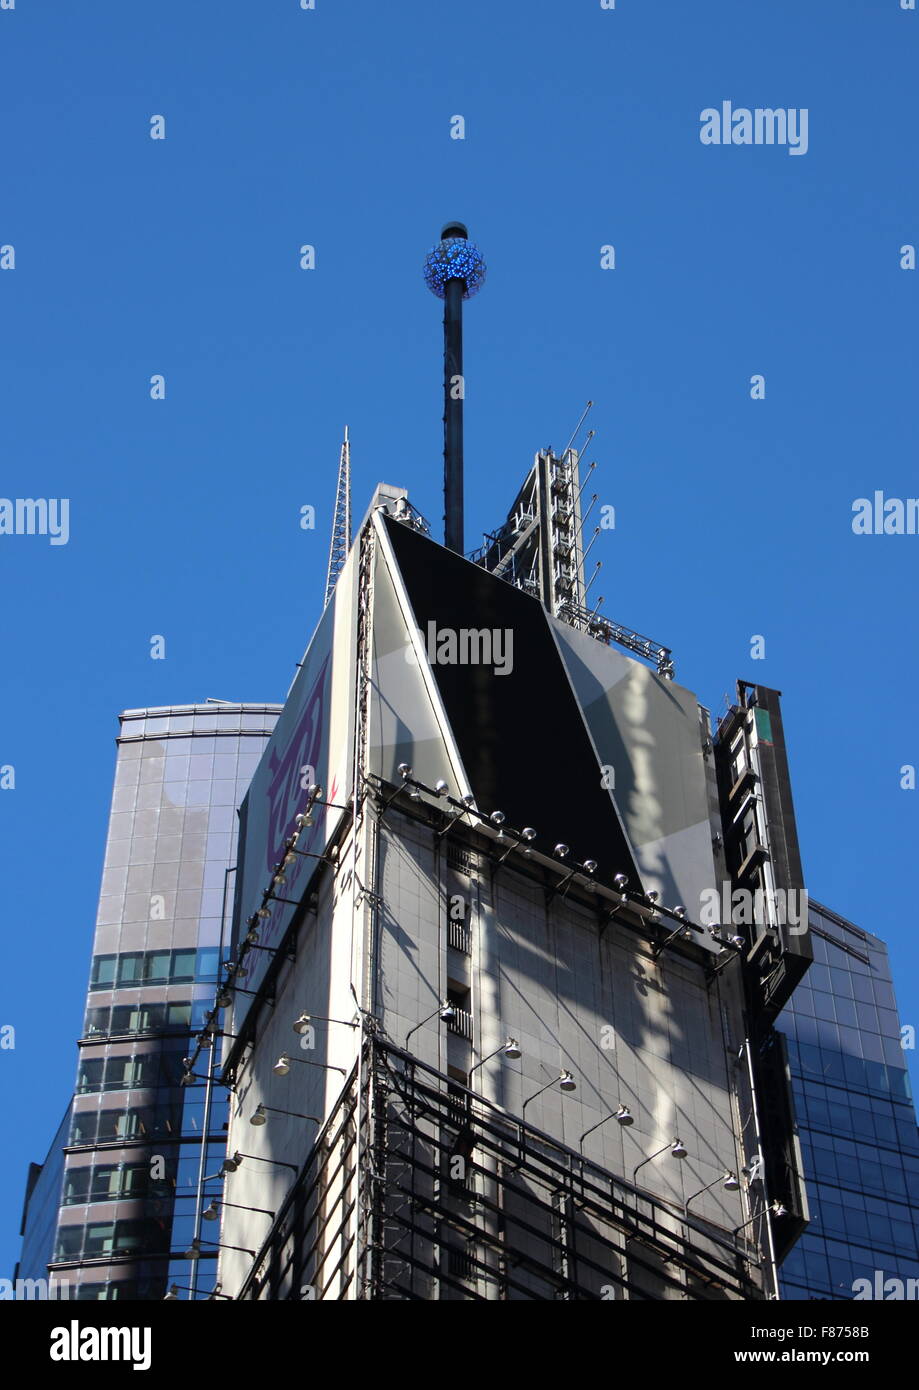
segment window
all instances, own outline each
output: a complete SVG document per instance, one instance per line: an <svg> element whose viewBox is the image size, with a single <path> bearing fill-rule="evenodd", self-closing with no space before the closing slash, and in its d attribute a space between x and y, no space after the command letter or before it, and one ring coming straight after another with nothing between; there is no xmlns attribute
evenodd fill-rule
<svg viewBox="0 0 919 1390"><path fill-rule="evenodd" d="M147 952L146 980L150 982L165 983L170 977L171 952L167 949Z"/></svg>
<svg viewBox="0 0 919 1390"><path fill-rule="evenodd" d="M94 957L93 961L91 979L91 989L103 989L112 987L115 979L115 970L118 957L113 954L105 954Z"/></svg>
<svg viewBox="0 0 919 1390"><path fill-rule="evenodd" d="M219 954L218 948L214 947L201 948L197 953L197 971L196 978L201 979L216 979L218 974Z"/></svg>
<svg viewBox="0 0 919 1390"><path fill-rule="evenodd" d="M81 1058L78 1072L77 1085L77 1094L84 1094L100 1090L102 1085L104 1063L102 1059L91 1059Z"/></svg>
<svg viewBox="0 0 919 1390"><path fill-rule="evenodd" d="M176 982L192 982L195 978L195 963L196 953L194 949L178 950L172 953L172 966L170 978Z"/></svg>
<svg viewBox="0 0 919 1390"><path fill-rule="evenodd" d="M115 1234L115 1222L89 1224L86 1228L83 1249L84 1258L98 1257L111 1252L114 1248Z"/></svg>
<svg viewBox="0 0 919 1390"><path fill-rule="evenodd" d="M66 1261L78 1258L82 1247L83 1226L73 1226L71 1227L62 1227L59 1231L54 1256L54 1261Z"/></svg>
<svg viewBox="0 0 919 1390"><path fill-rule="evenodd" d="M129 987L143 983L145 976L144 970L145 962L145 953L141 952L123 953L119 958L118 981L119 987Z"/></svg>
<svg viewBox="0 0 919 1390"><path fill-rule="evenodd" d="M70 1168L65 1171L65 1176L63 1194L63 1201L64 1205L86 1202L89 1189L92 1169L88 1168Z"/></svg>
<svg viewBox="0 0 919 1390"><path fill-rule="evenodd" d="M89 1008L86 1013L83 1033L84 1037L90 1037L99 1034L105 1034L109 1032L111 1010L108 1006L100 1008Z"/></svg>
<svg viewBox="0 0 919 1390"><path fill-rule="evenodd" d="M119 1195L120 1189L121 1174L118 1166L102 1165L92 1170L92 1182L91 1189L93 1201L107 1201L116 1199Z"/></svg>

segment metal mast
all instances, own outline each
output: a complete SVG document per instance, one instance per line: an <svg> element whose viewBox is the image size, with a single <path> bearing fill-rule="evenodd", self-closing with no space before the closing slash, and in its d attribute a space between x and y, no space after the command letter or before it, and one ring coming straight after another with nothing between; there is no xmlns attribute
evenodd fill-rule
<svg viewBox="0 0 919 1390"><path fill-rule="evenodd" d="M464 224L455 221L443 227L440 243L429 253L424 266L424 278L431 291L444 301L444 460L445 546L461 554L464 549L463 458L463 404L465 392L462 359L462 301L474 295L485 280L485 264L479 251L468 239L468 231Z"/></svg>
<svg viewBox="0 0 919 1390"><path fill-rule="evenodd" d="M324 606L327 606L347 557L351 542L351 504L350 449L348 427L345 426L343 443L341 447L335 507L330 548Z"/></svg>

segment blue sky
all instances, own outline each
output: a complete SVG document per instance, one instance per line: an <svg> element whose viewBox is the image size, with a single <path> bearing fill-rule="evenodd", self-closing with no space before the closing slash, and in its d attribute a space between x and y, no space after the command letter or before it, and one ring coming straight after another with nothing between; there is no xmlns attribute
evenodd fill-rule
<svg viewBox="0 0 919 1390"><path fill-rule="evenodd" d="M0 453L3 496L70 498L70 542L2 535L0 763L16 766L16 789L0 792L7 967L0 993L0 1022L16 1025L16 1050L0 1052L8 1124L0 1155L0 1270L13 1265L27 1162L42 1159L73 1084L120 709L206 699L281 700L321 608L339 442L350 425L357 518L379 479L402 484L441 534L441 309L422 284L421 261L447 219L464 219L489 264L488 284L466 310L467 546L500 520L537 448L564 445L589 397L600 502L616 506L617 527L596 542L605 612L674 648L678 677L717 713L738 675L782 689L803 858L811 894L890 943L903 1022L919 1024L918 951L912 898L919 792L900 789L900 766L917 763L916 536L853 536L853 499L917 495L916 273L900 269L900 245L919 242L915 87L919 17L892 0L709 0L618 0L613 12L593 0L468 0L465 5L277 0L161 0L155 5L19 0L0 14L0 245L15 246L15 271L0 271ZM809 150L700 144L700 112L722 103L809 110ZM166 636L167 660L150 660L151 635ZM299 269L300 245L316 246L316 269ZM152 374L165 374L166 400L149 399ZM151 116L165 116L166 140L149 139ZM602 245L616 246L616 270L600 269ZM766 637L766 660L750 660L753 635ZM316 506L315 532L298 525L305 504ZM449 138L454 114L465 116L466 140ZM750 400L753 374L765 376L765 400Z"/></svg>

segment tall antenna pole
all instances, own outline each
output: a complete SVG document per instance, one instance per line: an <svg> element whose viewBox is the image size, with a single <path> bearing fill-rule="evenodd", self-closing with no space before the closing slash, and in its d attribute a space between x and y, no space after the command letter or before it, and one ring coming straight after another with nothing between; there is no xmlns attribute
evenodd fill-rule
<svg viewBox="0 0 919 1390"><path fill-rule="evenodd" d="M444 301L444 546L462 554L464 550L463 445L463 406L465 394L462 343L462 302L476 293L484 281L486 268L480 252L469 240L465 224L454 222L444 226L439 244L429 253L424 266L424 278L431 291Z"/></svg>
<svg viewBox="0 0 919 1390"><path fill-rule="evenodd" d="M341 571L345 563L351 543L351 491L350 468L350 447L348 427L345 426L343 443L341 447L335 506L332 529L324 607L328 605Z"/></svg>

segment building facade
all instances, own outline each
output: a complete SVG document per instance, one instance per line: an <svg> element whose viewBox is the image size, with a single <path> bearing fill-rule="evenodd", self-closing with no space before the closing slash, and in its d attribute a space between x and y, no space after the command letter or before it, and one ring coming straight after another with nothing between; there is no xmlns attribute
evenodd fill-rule
<svg viewBox="0 0 919 1390"><path fill-rule="evenodd" d="M39 1291L34 1297L69 1296L69 1288L53 1289L49 1287L49 1269L56 1247L65 1160L65 1148L70 1138L72 1101L65 1111L43 1164L32 1163L28 1173L20 1233L23 1244L13 1276L14 1287L19 1281L27 1281Z"/></svg>
<svg viewBox="0 0 919 1390"><path fill-rule="evenodd" d="M221 981L210 1024L230 1018L222 1075L231 1089L228 1161L220 1172L220 1295L248 1299L758 1299L777 1295L777 1266L807 1219L786 1063L772 1023L810 960L808 932L788 922L784 896L801 887L777 693L746 686L713 739L708 713L677 680L670 651L585 609L576 529L577 457L542 454L508 521L473 562L435 544L399 489L379 491L309 648L244 806L231 967ZM766 907L742 930L702 912L725 887L766 891ZM745 791L753 778L769 791L752 809ZM247 994L235 988L243 964Z"/></svg>
<svg viewBox="0 0 919 1390"><path fill-rule="evenodd" d="M911 1039L900 1027L887 949L882 941L812 900L809 907L815 961L779 1018L777 1025L786 1038L812 1221L781 1267L783 1298L832 1300L919 1297L919 1139L904 1050Z"/></svg>
<svg viewBox="0 0 919 1390"><path fill-rule="evenodd" d="M238 806L276 720L279 706L208 702L204 704L124 711L120 719L115 779L76 1083L63 1144L50 1255L37 1235L49 1223L48 1202L28 1201L22 1264L38 1265L30 1250L49 1257L52 1278L67 1282L75 1299L163 1298L171 1283L206 1291L213 1283L214 1257L187 1260L202 1177L221 1162L225 1150L226 1100L207 1080L207 1065L186 1085L182 1063L200 1029L225 951L224 922L236 857Z"/></svg>

